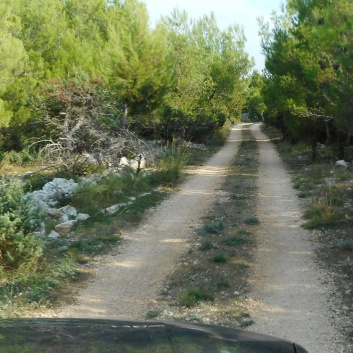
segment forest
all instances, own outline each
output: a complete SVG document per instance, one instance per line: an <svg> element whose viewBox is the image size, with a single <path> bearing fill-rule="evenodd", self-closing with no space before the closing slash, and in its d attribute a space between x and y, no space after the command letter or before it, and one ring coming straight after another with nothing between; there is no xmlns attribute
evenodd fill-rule
<svg viewBox="0 0 353 353"><path fill-rule="evenodd" d="M223 126L226 120L239 118L245 103L249 72L253 64L244 50L245 37L241 28L236 25L220 30L213 15L194 20L188 18L187 13L175 10L170 16L163 19L151 29L145 3L135 0L24 0L17 1L1 0L0 50L2 61L0 68L0 121L1 133L0 150L5 151L13 150L20 151L36 141L56 141L64 135L68 138L79 136L81 150L88 148L94 138L92 130L115 134L125 127L142 137L169 139L179 136L191 140L199 140Z"/></svg>
<svg viewBox="0 0 353 353"><path fill-rule="evenodd" d="M345 147L349 146L353 127L352 111L353 97L352 93L353 65L353 3L348 0L288 0L287 4L282 10L282 14L273 14L272 26L260 20L260 29L263 51L266 57L266 67L262 77L263 81L257 79L257 87L261 86L265 121L280 128L285 139L295 142L305 140L311 142L314 159L317 155L317 147L318 143L327 145L336 144L338 158L344 158L346 151Z"/></svg>
<svg viewBox="0 0 353 353"><path fill-rule="evenodd" d="M152 191L144 205L131 215L135 217L162 196L155 191L160 185L174 187L184 162L174 149L168 150L165 146L176 146L179 141L209 144L221 129L241 120L242 114L247 113L250 118L280 129L285 141L310 143L313 159L317 157L319 144L336 146L336 157L348 159L353 127L352 111L353 97L353 3L349 0L288 0L279 14L273 13L271 24L259 18L259 31L265 56L265 68L261 73L253 69L254 62L245 51L246 36L241 26L235 24L221 30L213 14L192 20L185 11L176 10L151 27L145 3L135 0L0 0L0 215L0 298L0 310L21 293L23 301L38 303L44 293L57 286L59 281L76 273L69 261L83 261L81 251L86 252L104 241L115 241L119 232L115 229L97 237L95 219L90 221L92 239L88 235L90 230L84 229L82 239L74 243L39 238L36 233L45 223L40 207L24 196L26 192L43 186L46 175L34 175L27 185L7 174L3 167L7 162L22 166L26 163L50 165L54 160L55 170L69 172L74 179L98 170L89 166L90 154L111 154L115 160L138 157L140 147L150 141L159 141L163 146L163 153L153 172L107 176L94 185L84 185L70 202L90 213L99 214L98 221L114 226L115 218L104 218L99 211L116 203L124 203Z"/></svg>

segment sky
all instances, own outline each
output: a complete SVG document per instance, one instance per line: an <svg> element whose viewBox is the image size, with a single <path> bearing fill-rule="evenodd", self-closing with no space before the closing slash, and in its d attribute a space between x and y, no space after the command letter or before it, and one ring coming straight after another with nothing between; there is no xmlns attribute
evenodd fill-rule
<svg viewBox="0 0 353 353"><path fill-rule="evenodd" d="M272 10L279 12L283 0L143 0L146 4L152 26L163 16L171 14L172 10L177 7L181 10L186 10L190 18L198 19L204 15L209 15L212 10L215 14L219 28L224 29L235 23L243 27L247 41L245 50L249 55L255 59L255 68L260 71L264 68L264 57L261 53L261 41L258 35L257 17L263 16L265 20L269 22Z"/></svg>

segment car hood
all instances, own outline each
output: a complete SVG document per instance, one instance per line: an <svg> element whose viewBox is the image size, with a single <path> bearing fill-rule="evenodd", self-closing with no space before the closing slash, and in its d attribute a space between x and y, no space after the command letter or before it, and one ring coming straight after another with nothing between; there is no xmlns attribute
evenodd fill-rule
<svg viewBox="0 0 353 353"><path fill-rule="evenodd" d="M81 353L111 353L115 352L138 353L152 352L171 353L177 352L184 353L280 353L309 353L304 349L288 341L247 331L225 327L208 325L194 325L183 323L119 321L115 320L73 319L8 319L0 321L0 353Z"/></svg>

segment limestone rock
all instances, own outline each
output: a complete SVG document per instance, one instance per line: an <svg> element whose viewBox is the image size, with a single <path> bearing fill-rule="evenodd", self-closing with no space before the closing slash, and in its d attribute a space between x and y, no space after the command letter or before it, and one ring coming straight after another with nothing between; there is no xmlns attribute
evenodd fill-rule
<svg viewBox="0 0 353 353"><path fill-rule="evenodd" d="M57 239L59 237L59 233L53 230L52 230L48 236L48 238L53 239Z"/></svg>
<svg viewBox="0 0 353 353"><path fill-rule="evenodd" d="M84 221L88 219L89 217L90 219L90 215L81 213L79 213L76 217L76 221Z"/></svg>
<svg viewBox="0 0 353 353"><path fill-rule="evenodd" d="M59 224L55 226L55 230L59 233L66 233L70 232L71 228L78 222L75 220L71 220Z"/></svg>
<svg viewBox="0 0 353 353"><path fill-rule="evenodd" d="M340 161L337 161L335 165L337 166L335 167L342 167L346 169L347 169L349 165L348 164L348 163L343 160L338 160Z"/></svg>

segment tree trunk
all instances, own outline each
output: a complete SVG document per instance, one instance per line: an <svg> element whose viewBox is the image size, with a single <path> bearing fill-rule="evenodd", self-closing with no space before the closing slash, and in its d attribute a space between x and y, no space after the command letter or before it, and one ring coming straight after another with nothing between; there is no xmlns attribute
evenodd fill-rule
<svg viewBox="0 0 353 353"><path fill-rule="evenodd" d="M330 123L330 120L328 119L324 119L325 130L326 138L325 145L330 145L331 141Z"/></svg>

